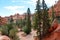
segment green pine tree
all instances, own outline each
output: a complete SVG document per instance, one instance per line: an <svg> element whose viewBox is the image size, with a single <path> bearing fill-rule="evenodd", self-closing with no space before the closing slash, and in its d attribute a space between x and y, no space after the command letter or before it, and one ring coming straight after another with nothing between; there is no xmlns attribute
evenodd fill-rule
<svg viewBox="0 0 60 40"><path fill-rule="evenodd" d="M25 18L24 18L22 23L23 23L24 26L26 26L26 25L27 13L24 13Z"/></svg>
<svg viewBox="0 0 60 40"><path fill-rule="evenodd" d="M35 23L36 21L37 24L37 35L39 39L39 40L43 40L41 39L47 34L50 27L50 22L48 13L48 9L46 4L44 0L42 0L42 7L40 1L40 0L37 1L36 9L36 13L37 17L35 17L36 19ZM41 9L42 8L44 9ZM42 25L42 26L41 27L41 25Z"/></svg>
<svg viewBox="0 0 60 40"><path fill-rule="evenodd" d="M31 11L30 13L30 8L28 8L27 13L26 24L25 28L24 26L24 31L26 34L30 34L31 30L31 21L30 17Z"/></svg>
<svg viewBox="0 0 60 40"><path fill-rule="evenodd" d="M16 22L17 27L18 25L18 28L22 28L22 19L17 19Z"/></svg>
<svg viewBox="0 0 60 40"><path fill-rule="evenodd" d="M54 19L55 18L55 14L53 6L52 7L52 23Z"/></svg>
<svg viewBox="0 0 60 40"><path fill-rule="evenodd" d="M0 18L0 27L1 25L1 21L2 23L1 19L1 15Z"/></svg>
<svg viewBox="0 0 60 40"><path fill-rule="evenodd" d="M38 17L37 13L35 13L33 19L33 29L36 30L37 30L38 25L37 20L37 15Z"/></svg>
<svg viewBox="0 0 60 40"><path fill-rule="evenodd" d="M31 27L31 23L30 14L31 16L30 8L28 8L27 13L27 25L30 29Z"/></svg>
<svg viewBox="0 0 60 40"><path fill-rule="evenodd" d="M31 16L30 8L28 8L27 13L27 24L26 25L30 31L31 33L31 23L30 14Z"/></svg>
<svg viewBox="0 0 60 40"><path fill-rule="evenodd" d="M50 26L50 20L48 14L48 9L46 4L44 0L42 1L43 13L43 20L42 18L43 22L43 36L44 36L48 33Z"/></svg>
<svg viewBox="0 0 60 40"><path fill-rule="evenodd" d="M37 26L37 35L39 39L40 40L42 39L42 30L41 32L42 28L41 23L42 22L41 17L42 19L41 9L40 0L37 1L36 9L36 13L37 17L36 18L37 22L36 20Z"/></svg>
<svg viewBox="0 0 60 40"><path fill-rule="evenodd" d="M14 21L12 16L11 15L10 21L11 25L13 22Z"/></svg>

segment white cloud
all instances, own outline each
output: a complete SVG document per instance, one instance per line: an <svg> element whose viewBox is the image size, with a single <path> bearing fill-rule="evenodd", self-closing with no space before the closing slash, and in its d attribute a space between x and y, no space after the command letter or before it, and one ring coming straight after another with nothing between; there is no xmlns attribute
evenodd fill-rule
<svg viewBox="0 0 60 40"><path fill-rule="evenodd" d="M37 0L31 0L31 2L36 3Z"/></svg>
<svg viewBox="0 0 60 40"><path fill-rule="evenodd" d="M22 14L26 11L19 10L15 10L10 12L13 14L18 13L21 14Z"/></svg>
<svg viewBox="0 0 60 40"><path fill-rule="evenodd" d="M15 3L16 2L25 2L25 0L12 0L11 2Z"/></svg>
<svg viewBox="0 0 60 40"><path fill-rule="evenodd" d="M24 8L24 6L8 6L4 7L5 9L12 10L16 10L22 8Z"/></svg>
<svg viewBox="0 0 60 40"><path fill-rule="evenodd" d="M12 0L13 3L17 1L16 0Z"/></svg>
<svg viewBox="0 0 60 40"><path fill-rule="evenodd" d="M57 0L45 0L46 4L49 6L51 6L55 4L55 1L59 1Z"/></svg>
<svg viewBox="0 0 60 40"><path fill-rule="evenodd" d="M13 0L12 2L17 2Z"/></svg>
<svg viewBox="0 0 60 40"><path fill-rule="evenodd" d="M38 0L31 0L26 3L30 3L31 5L36 4L36 1Z"/></svg>
<svg viewBox="0 0 60 40"><path fill-rule="evenodd" d="M51 6L55 4L55 1L59 1L57 0L45 0L46 4L49 6ZM38 0L31 0L27 3L30 3L32 5L36 5L36 1ZM42 0L41 1L42 3Z"/></svg>
<svg viewBox="0 0 60 40"><path fill-rule="evenodd" d="M5 9L9 11L9 12L13 14L18 13L22 14L26 11L22 9L25 7L23 6L8 6L4 7Z"/></svg>
<svg viewBox="0 0 60 40"><path fill-rule="evenodd" d="M17 0L12 0L12 2L19 2L28 3L34 6L36 5L36 1L38 0L28 0L30 1L20 0L21 1ZM55 1L59 1L57 0L45 0L45 1L48 6L51 6L55 4ZM41 1L43 0L39 0Z"/></svg>

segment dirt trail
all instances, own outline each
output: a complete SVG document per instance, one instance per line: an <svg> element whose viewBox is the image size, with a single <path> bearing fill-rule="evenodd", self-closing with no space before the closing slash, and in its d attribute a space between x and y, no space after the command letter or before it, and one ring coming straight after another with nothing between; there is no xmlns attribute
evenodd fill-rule
<svg viewBox="0 0 60 40"><path fill-rule="evenodd" d="M20 39L21 40L34 40L33 37L34 36L36 35L36 31L32 31L31 34L24 36L21 35L25 33L21 32L19 32L18 35Z"/></svg>

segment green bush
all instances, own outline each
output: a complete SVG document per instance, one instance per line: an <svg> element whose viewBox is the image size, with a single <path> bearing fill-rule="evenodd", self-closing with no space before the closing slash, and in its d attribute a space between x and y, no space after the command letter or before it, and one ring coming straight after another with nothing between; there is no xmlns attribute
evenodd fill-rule
<svg viewBox="0 0 60 40"><path fill-rule="evenodd" d="M12 28L14 29L11 29L9 33L9 37L13 40L20 40L18 36L16 35L18 31L16 28Z"/></svg>
<svg viewBox="0 0 60 40"><path fill-rule="evenodd" d="M14 28L10 30L9 35L11 38L15 36L17 32L18 32L16 28Z"/></svg>
<svg viewBox="0 0 60 40"><path fill-rule="evenodd" d="M12 24L8 24L0 27L0 32L1 30L2 35L7 35L8 36L13 40L19 40L18 36L16 35L18 31L17 27L14 26L14 28Z"/></svg>
<svg viewBox="0 0 60 40"><path fill-rule="evenodd" d="M20 40L18 36L16 34L13 39L14 40Z"/></svg>
<svg viewBox="0 0 60 40"><path fill-rule="evenodd" d="M7 24L2 26L1 25L0 29L2 33L2 35L6 35L9 36L9 31L14 28L13 27L11 24Z"/></svg>
<svg viewBox="0 0 60 40"><path fill-rule="evenodd" d="M31 29L25 26L23 29L24 33L29 34L30 34L31 30Z"/></svg>
<svg viewBox="0 0 60 40"><path fill-rule="evenodd" d="M4 35L8 35L6 36L10 35L8 33L8 27L6 26L1 26L1 28L0 28L3 36Z"/></svg>

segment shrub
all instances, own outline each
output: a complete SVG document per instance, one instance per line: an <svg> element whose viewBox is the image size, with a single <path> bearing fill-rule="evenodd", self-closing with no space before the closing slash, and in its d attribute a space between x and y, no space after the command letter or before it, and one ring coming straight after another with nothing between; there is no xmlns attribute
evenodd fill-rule
<svg viewBox="0 0 60 40"><path fill-rule="evenodd" d="M23 29L23 31L27 34L29 34L31 31L31 29L25 26Z"/></svg>
<svg viewBox="0 0 60 40"><path fill-rule="evenodd" d="M17 32L17 29L16 28L12 28L14 29L11 29L9 33L9 37L13 38L13 36L14 38Z"/></svg>
<svg viewBox="0 0 60 40"><path fill-rule="evenodd" d="M10 35L8 33L8 27L6 26L1 26L1 29L2 35L8 35L6 36Z"/></svg>
<svg viewBox="0 0 60 40"><path fill-rule="evenodd" d="M1 25L1 29L0 27L2 34L2 35L6 35L9 36L9 31L14 28L13 27L11 24L7 24L2 26Z"/></svg>
<svg viewBox="0 0 60 40"><path fill-rule="evenodd" d="M9 33L9 37L13 40L20 40L18 36L16 35L18 31L16 28L12 28L14 29L11 29Z"/></svg>

